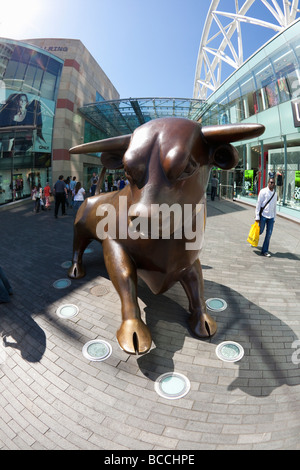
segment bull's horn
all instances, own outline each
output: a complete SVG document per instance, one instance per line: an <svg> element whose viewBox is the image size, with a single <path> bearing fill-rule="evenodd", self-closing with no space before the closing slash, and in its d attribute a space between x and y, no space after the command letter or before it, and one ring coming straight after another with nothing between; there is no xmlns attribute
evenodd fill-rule
<svg viewBox="0 0 300 470"><path fill-rule="evenodd" d="M70 154L81 154L102 152L109 151L121 150L125 150L128 148L131 137L131 133L127 135L119 136L83 144L72 147L69 151Z"/></svg>
<svg viewBox="0 0 300 470"><path fill-rule="evenodd" d="M260 124L244 124L234 124L218 125L208 126L202 127L202 132L206 140L210 143L229 143L247 139L251 139L259 136L263 134L265 130L264 126Z"/></svg>

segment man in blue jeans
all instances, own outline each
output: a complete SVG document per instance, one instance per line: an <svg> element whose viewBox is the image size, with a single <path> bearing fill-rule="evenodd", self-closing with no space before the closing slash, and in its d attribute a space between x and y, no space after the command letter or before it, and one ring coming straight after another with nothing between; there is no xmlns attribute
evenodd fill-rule
<svg viewBox="0 0 300 470"><path fill-rule="evenodd" d="M58 211L61 203L62 206L62 216L66 215L65 206L66 198L68 194L67 193L67 188L66 184L63 179L63 175L60 175L57 181L53 186L55 198L55 210L54 215L56 219L58 216Z"/></svg>
<svg viewBox="0 0 300 470"><path fill-rule="evenodd" d="M262 248L261 255L268 257L272 256L271 255L268 250L276 215L277 195L275 189L275 181L274 177L269 177L268 186L262 189L259 194L257 203L256 208L256 215L255 220L259 221L260 229L260 234L262 234L266 226L266 233Z"/></svg>

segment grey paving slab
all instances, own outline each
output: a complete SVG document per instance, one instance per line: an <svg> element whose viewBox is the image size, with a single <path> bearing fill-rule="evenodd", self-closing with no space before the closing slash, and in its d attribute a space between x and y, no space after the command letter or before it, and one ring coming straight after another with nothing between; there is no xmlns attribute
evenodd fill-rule
<svg viewBox="0 0 300 470"><path fill-rule="evenodd" d="M193 337L187 328L188 302L180 285L176 285L163 295L155 297L141 281L139 285L139 301L153 337L153 347L146 356L129 356L119 348L115 335L120 322L120 301L106 273L100 244L93 242L90 246L93 252L84 254L87 276L58 291L52 286L55 280L67 278L67 270L62 264L71 260L73 219L71 209L68 216L55 219L52 212L33 214L31 203L23 202L0 211L0 262L12 285L14 293L9 304L0 304L0 450L22 449L154 450L281 449L300 449L300 311L300 225L281 217L277 217L270 247L272 258L261 257L259 248L253 248L245 241L254 218L254 208L236 202L209 200L205 240L201 256L205 281L205 298L219 297L227 302L227 309L213 314L218 324L217 334L206 342ZM154 382L161 374L174 371L184 374L192 384L189 393L179 400L168 400L155 393ZM82 346L96 337L108 341L112 347L112 355L104 362L90 362L82 355ZM237 363L225 363L216 356L216 346L226 340L238 341L244 348L244 357ZM57 317L57 307L70 303L78 305L79 314L68 320ZM93 295L94 286L101 286L103 295Z"/></svg>

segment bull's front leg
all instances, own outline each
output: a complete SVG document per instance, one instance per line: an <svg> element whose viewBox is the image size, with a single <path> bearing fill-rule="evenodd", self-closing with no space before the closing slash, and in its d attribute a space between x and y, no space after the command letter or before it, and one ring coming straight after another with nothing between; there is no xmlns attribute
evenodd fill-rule
<svg viewBox="0 0 300 470"><path fill-rule="evenodd" d="M135 264L122 247L115 241L107 238L103 243L103 251L105 264L110 278L120 297L121 303L122 322L121 326L117 332L117 339L121 348L126 352L132 354L141 354L145 353L150 349L152 342L151 334L148 328L142 320L140 315L140 311L137 299L137 274Z"/></svg>
<svg viewBox="0 0 300 470"><path fill-rule="evenodd" d="M198 337L205 338L213 336L216 332L217 328L217 324L207 312L203 292L204 294L204 284L201 265L199 260L197 259L191 267L185 270L180 280L189 300L189 309L191 313L189 320L189 324L192 332Z"/></svg>
<svg viewBox="0 0 300 470"><path fill-rule="evenodd" d="M80 232L79 234L75 225L74 230L73 250L72 265L68 271L68 276L73 279L77 279L81 278L85 276L85 270L83 266L82 259L85 250L91 241L92 240L84 236Z"/></svg>

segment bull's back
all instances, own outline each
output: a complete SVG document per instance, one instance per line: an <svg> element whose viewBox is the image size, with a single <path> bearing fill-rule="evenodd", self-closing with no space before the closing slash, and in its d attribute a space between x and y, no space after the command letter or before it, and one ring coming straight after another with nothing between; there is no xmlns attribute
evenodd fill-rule
<svg viewBox="0 0 300 470"><path fill-rule="evenodd" d="M97 235L97 225L105 215L105 208L111 207L118 218L119 208L119 196L128 192L126 187L123 191L115 191L107 193L101 193L101 194L89 197L82 203L78 210L74 223L75 229L80 232L83 236L91 238L99 239ZM104 210L98 210L102 205Z"/></svg>

